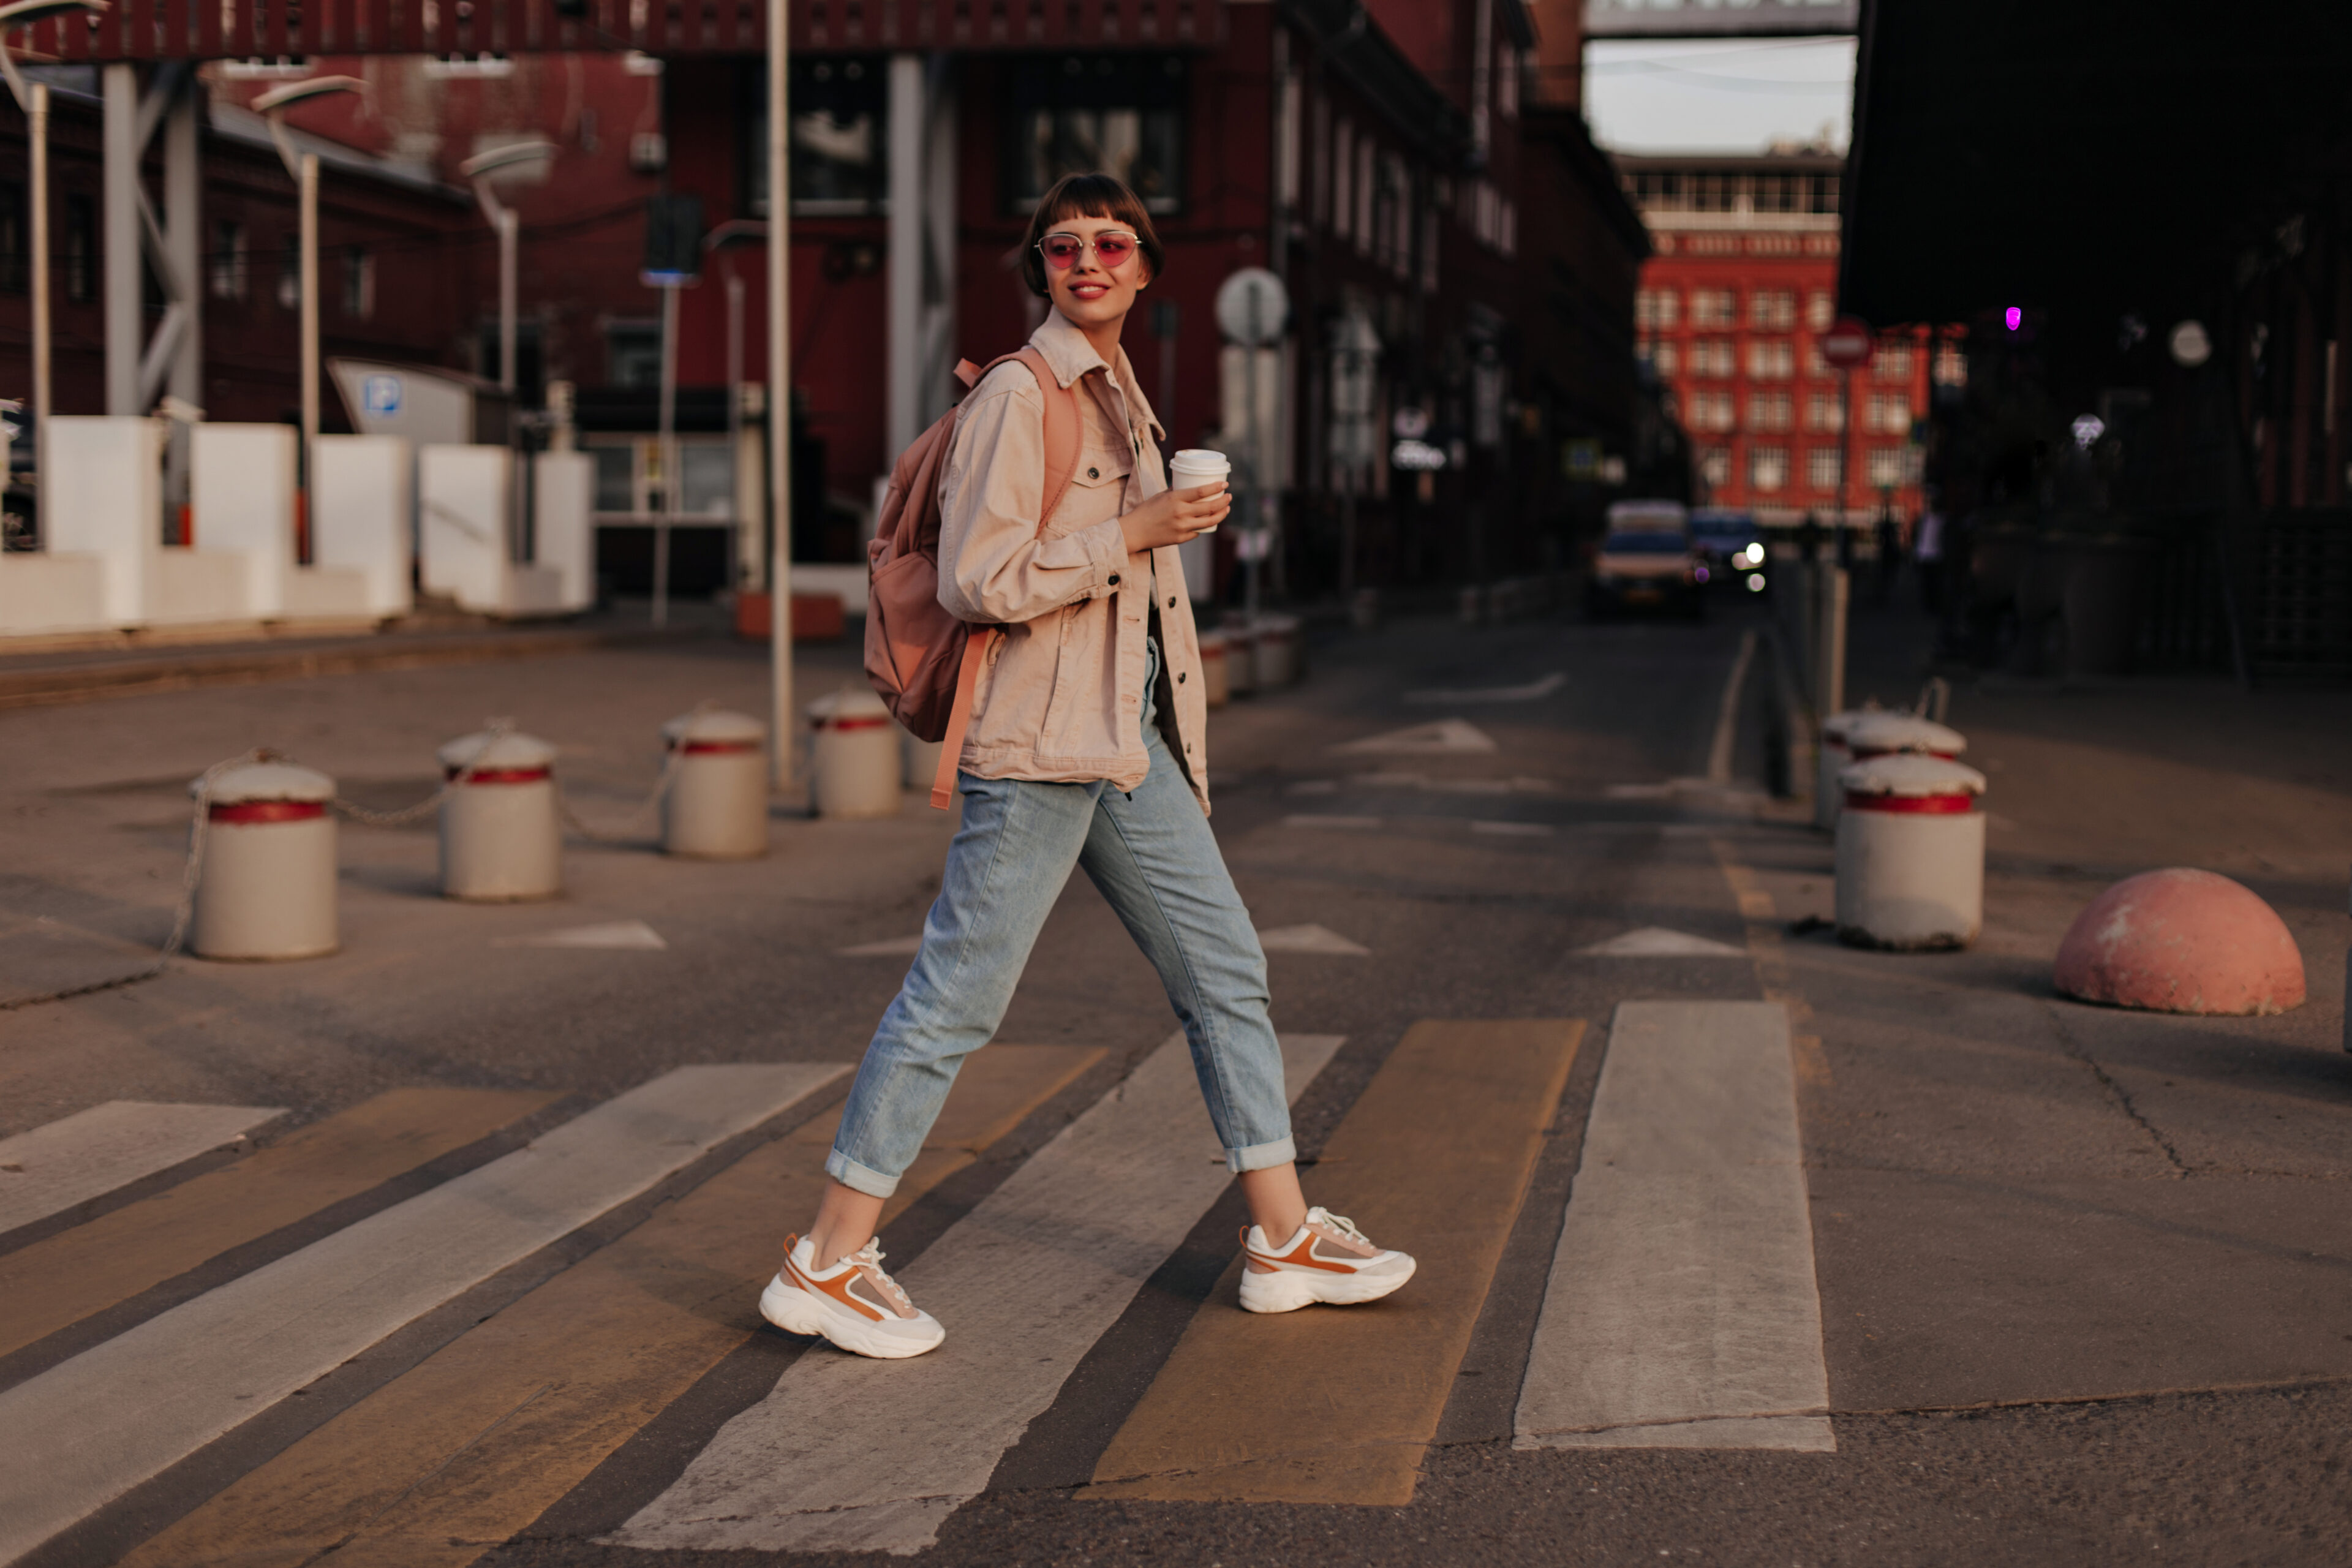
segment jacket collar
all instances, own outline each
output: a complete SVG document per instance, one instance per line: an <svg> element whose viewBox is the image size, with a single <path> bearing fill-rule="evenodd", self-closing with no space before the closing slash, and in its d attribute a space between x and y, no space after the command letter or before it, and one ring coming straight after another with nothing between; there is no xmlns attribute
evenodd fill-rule
<svg viewBox="0 0 2352 1568"><path fill-rule="evenodd" d="M1067 388L1090 372L1099 369L1124 397L1129 410L1139 414L1155 438L1165 439L1165 433L1141 390L1123 345L1118 352L1118 363L1113 367L1103 359L1086 334L1061 314L1057 308L1049 307L1046 318L1028 341L1041 354L1061 385Z"/></svg>

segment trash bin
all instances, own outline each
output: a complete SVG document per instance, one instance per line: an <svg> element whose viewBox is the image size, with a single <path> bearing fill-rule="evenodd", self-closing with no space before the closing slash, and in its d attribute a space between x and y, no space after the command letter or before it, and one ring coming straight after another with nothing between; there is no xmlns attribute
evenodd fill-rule
<svg viewBox="0 0 2352 1568"><path fill-rule="evenodd" d="M764 855L769 848L767 726L750 715L726 710L701 710L675 719L663 725L667 765L673 771L662 802L662 841L665 853L693 858L720 859L751 858Z"/></svg>
<svg viewBox="0 0 2352 1568"><path fill-rule="evenodd" d="M1206 706L1212 709L1221 708L1228 702L1231 695L1229 639L1223 631L1201 631L1197 637L1203 678L1203 694Z"/></svg>
<svg viewBox="0 0 2352 1568"><path fill-rule="evenodd" d="M1958 949L1973 942L1981 924L1985 817L1975 806L1987 784L1981 773L1947 758L1908 752L1856 762L1839 775L1845 800L1837 827L1835 909L1838 935L1850 945L1899 951Z"/></svg>
<svg viewBox="0 0 2352 1568"><path fill-rule="evenodd" d="M1294 616L1268 614L1254 618L1255 686L1261 689L1278 689L1297 682L1301 672L1300 644L1300 623Z"/></svg>
<svg viewBox="0 0 2352 1568"><path fill-rule="evenodd" d="M1226 689L1229 696L1247 695L1257 689L1255 628L1246 622L1230 620L1221 629L1226 651Z"/></svg>
<svg viewBox="0 0 2352 1568"><path fill-rule="evenodd" d="M189 948L200 957L222 960L288 960L326 955L338 950L336 825L329 807L336 788L330 775L284 763L249 763L215 774L208 790L202 778L190 784L190 794L206 802L203 856L192 913Z"/></svg>
<svg viewBox="0 0 2352 1568"><path fill-rule="evenodd" d="M898 724L880 698L868 689L848 688L812 702L807 709L814 734L814 758L812 772L813 800L817 815L825 817L871 817L895 816L900 809L904 763L900 752Z"/></svg>
<svg viewBox="0 0 2352 1568"><path fill-rule="evenodd" d="M519 732L485 731L460 737L439 748L438 760L451 786L440 812L440 875L444 896L469 901L521 901L553 898L562 889L561 831L552 766L557 749L542 740Z"/></svg>

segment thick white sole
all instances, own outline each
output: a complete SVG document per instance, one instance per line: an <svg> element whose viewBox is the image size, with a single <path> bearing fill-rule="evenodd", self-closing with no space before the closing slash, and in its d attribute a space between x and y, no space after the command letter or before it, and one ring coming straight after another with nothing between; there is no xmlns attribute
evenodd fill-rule
<svg viewBox="0 0 2352 1568"><path fill-rule="evenodd" d="M874 1359L908 1359L933 1350L945 1339L943 1329L927 1342L878 1332L863 1319L830 1311L805 1291L778 1276L761 1291L760 1311L768 1322L790 1333L824 1338L840 1349Z"/></svg>
<svg viewBox="0 0 2352 1568"><path fill-rule="evenodd" d="M1359 1274L1340 1275L1289 1268L1264 1274L1245 1266L1240 1287L1240 1302L1244 1310L1270 1314L1292 1311L1313 1304L1359 1304L1383 1298L1412 1279L1418 1265L1411 1262L1400 1272L1377 1276Z"/></svg>

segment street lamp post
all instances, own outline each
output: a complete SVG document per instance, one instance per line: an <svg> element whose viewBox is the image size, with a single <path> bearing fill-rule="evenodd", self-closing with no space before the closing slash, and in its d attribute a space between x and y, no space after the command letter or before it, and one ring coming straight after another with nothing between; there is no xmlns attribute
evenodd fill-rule
<svg viewBox="0 0 2352 1568"><path fill-rule="evenodd" d="M250 106L265 119L282 161L297 184L299 197L300 415L299 490L305 528L309 524L315 456L320 416L320 346L318 294L319 252L319 159L315 153L297 153L284 121L285 112L296 104L340 93L361 90L363 83L350 76L330 76L294 81L259 95Z"/></svg>
<svg viewBox="0 0 2352 1568"><path fill-rule="evenodd" d="M490 177L493 174L551 162L557 155L558 146L547 141L531 141L490 150L463 162L459 171L471 181L478 205L497 236L499 250L499 386L511 396L516 391L519 218L514 210L499 200Z"/></svg>
<svg viewBox="0 0 2352 1568"><path fill-rule="evenodd" d="M47 128L50 93L47 82L26 83L7 46L7 34L47 19L79 13L94 14L108 9L102 0L17 0L0 7L0 71L27 122L29 166L33 404L35 425L33 488L37 498L46 468L44 456L52 400L51 357L49 205L47 191Z"/></svg>
<svg viewBox="0 0 2352 1568"><path fill-rule="evenodd" d="M770 227L767 258L768 417L770 498L772 542L769 585L771 595L772 783L779 789L791 787L796 772L791 594L792 447L789 290L790 140L788 50L789 0L767 0L767 187Z"/></svg>

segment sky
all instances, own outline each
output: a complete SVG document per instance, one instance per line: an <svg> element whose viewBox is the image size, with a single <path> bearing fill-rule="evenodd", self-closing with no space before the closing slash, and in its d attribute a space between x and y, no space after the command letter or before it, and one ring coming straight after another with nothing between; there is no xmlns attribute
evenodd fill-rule
<svg viewBox="0 0 2352 1568"><path fill-rule="evenodd" d="M1847 147L1855 40L1843 37L1588 41L1585 50L1585 111L1598 142L1611 150L1644 153L1698 151L1762 152L1774 140L1810 142L1826 133L1833 150Z"/></svg>

